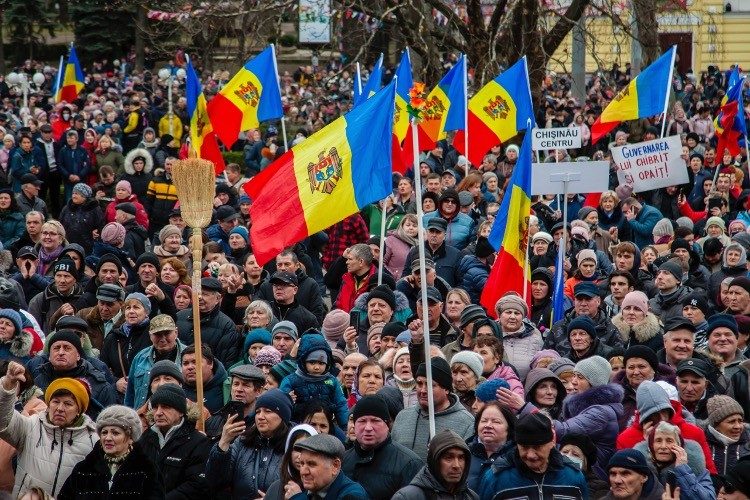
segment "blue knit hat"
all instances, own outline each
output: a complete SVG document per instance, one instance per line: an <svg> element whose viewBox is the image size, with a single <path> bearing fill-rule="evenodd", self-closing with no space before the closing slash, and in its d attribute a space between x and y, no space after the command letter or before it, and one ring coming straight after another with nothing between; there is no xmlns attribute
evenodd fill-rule
<svg viewBox="0 0 750 500"><path fill-rule="evenodd" d="M132 299L138 300L143 306L146 310L149 315L151 312L151 303L149 298L145 295L139 292L133 292L128 295L125 299L126 302Z"/></svg>
<svg viewBox="0 0 750 500"><path fill-rule="evenodd" d="M715 329L719 327L725 327L729 329L737 336L738 334L738 327L737 322L734 316L727 314L721 313L719 314L714 314L708 318L708 329L709 335Z"/></svg>
<svg viewBox="0 0 750 500"><path fill-rule="evenodd" d="M496 393L499 388L505 388L510 390L510 386L506 380L502 378L495 378L497 379L488 380L478 385L475 389L475 394L476 398L485 403L491 402L497 400Z"/></svg>
<svg viewBox="0 0 750 500"><path fill-rule="evenodd" d="M285 423L289 423L292 416L292 408L293 404L289 395L282 391L276 388L267 391L257 398L255 407L256 409L265 408L277 413Z"/></svg>
<svg viewBox="0 0 750 500"><path fill-rule="evenodd" d="M261 343L265 345L271 345L272 341L271 334L267 329L261 328L256 328L249 331L245 338L243 346L243 352L247 352L251 345L257 343Z"/></svg>
<svg viewBox="0 0 750 500"><path fill-rule="evenodd" d="M241 235L246 242L248 242L249 236L248 230L243 226L236 226L230 231L229 236L233 234L237 234Z"/></svg>
<svg viewBox="0 0 750 500"><path fill-rule="evenodd" d="M592 319L588 316L581 315L573 319L568 325L566 332L569 338L571 332L575 329L579 329L585 331L592 339L596 339L596 326Z"/></svg>
<svg viewBox="0 0 750 500"><path fill-rule="evenodd" d="M16 335L20 334L22 327L23 322L20 314L12 309L0 309L0 318L4 318L7 319L13 323L16 331L15 332Z"/></svg>

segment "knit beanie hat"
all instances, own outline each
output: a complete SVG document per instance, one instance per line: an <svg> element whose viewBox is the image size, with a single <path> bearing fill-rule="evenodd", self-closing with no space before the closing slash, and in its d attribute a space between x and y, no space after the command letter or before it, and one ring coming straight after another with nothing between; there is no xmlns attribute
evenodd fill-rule
<svg viewBox="0 0 750 500"><path fill-rule="evenodd" d="M15 328L15 335L20 335L22 328L22 320L20 314L14 310L5 308L7 309L0 309L0 318L4 318L12 322Z"/></svg>
<svg viewBox="0 0 750 500"><path fill-rule="evenodd" d="M723 395L716 395L707 400L707 414L708 412L707 422L714 428L725 419L733 415L741 415L744 419L744 410L739 403L729 396Z"/></svg>
<svg viewBox="0 0 750 500"><path fill-rule="evenodd" d="M127 191L129 195L132 194L132 187L129 181L125 180L120 180L116 185L116 189L123 189Z"/></svg>
<svg viewBox="0 0 750 500"><path fill-rule="evenodd" d="M623 366L626 366L629 359L634 358L639 358L645 360L650 366L655 373L657 373L659 368L659 362L656 353L650 348L644 345L634 345L625 350L623 361Z"/></svg>
<svg viewBox="0 0 750 500"><path fill-rule="evenodd" d="M445 359L441 357L434 357L430 359L433 379L439 386L448 391L452 391L452 375L450 367ZM415 379L420 376L426 376L426 363L421 363L418 367L415 375Z"/></svg>
<svg viewBox="0 0 750 500"><path fill-rule="evenodd" d="M381 334L381 338L390 337L396 339L403 331L407 329L406 325L402 322L392 321L384 325Z"/></svg>
<svg viewBox="0 0 750 500"><path fill-rule="evenodd" d="M633 306L645 313L649 312L648 311L648 298L644 292L640 291L631 291L623 298L621 306L621 310L628 306Z"/></svg>
<svg viewBox="0 0 750 500"><path fill-rule="evenodd" d="M729 287L736 286L740 287L749 293L750 293L750 278L743 276L737 276L729 283Z"/></svg>
<svg viewBox="0 0 750 500"><path fill-rule="evenodd" d="M323 320L323 334L328 341L337 342L344 338L344 332L349 326L349 314L345 311L341 309L332 309Z"/></svg>
<svg viewBox="0 0 750 500"><path fill-rule="evenodd" d="M738 328L737 323L735 319L732 315L723 313L719 313L711 316L708 320L708 326L707 330L709 335L715 329L720 327L724 327L729 329L734 332L735 335L738 336Z"/></svg>
<svg viewBox="0 0 750 500"><path fill-rule="evenodd" d="M126 302L132 299L138 300L143 306L146 310L149 315L151 311L151 303L149 298L145 295L139 292L134 292L126 295L125 302Z"/></svg>
<svg viewBox="0 0 750 500"><path fill-rule="evenodd" d="M369 395L361 398L356 404L352 410L353 414L353 418L355 422L361 417L366 416L371 416L379 418L385 422L390 422L391 420L386 401L380 395Z"/></svg>
<svg viewBox="0 0 750 500"><path fill-rule="evenodd" d="M665 271L672 274L676 279L678 283L682 281L683 273L681 266L676 262L670 259L663 263L658 267L658 271Z"/></svg>
<svg viewBox="0 0 750 500"><path fill-rule="evenodd" d="M270 374L272 375L279 385L280 385L284 378L289 375L295 372L297 368L296 363L290 359L286 359L272 366L270 370Z"/></svg>
<svg viewBox="0 0 750 500"><path fill-rule="evenodd" d="M545 444L551 442L554 437L552 422L549 417L539 412L522 415L517 421L515 425L515 442L520 445L527 446L536 446Z"/></svg>
<svg viewBox="0 0 750 500"><path fill-rule="evenodd" d="M450 365L452 370L454 364L461 363L467 366L475 375L478 381L482 377L483 367L483 360L480 355L473 351L465 350L466 351L461 351L455 354L451 359Z"/></svg>
<svg viewBox="0 0 750 500"><path fill-rule="evenodd" d="M154 363L149 373L149 386L158 376L167 375L172 377L181 384L185 382L181 370L174 361L164 359L166 360L161 360Z"/></svg>
<svg viewBox="0 0 750 500"><path fill-rule="evenodd" d="M117 247L121 246L123 244L126 234L126 230L123 225L117 222L112 222L105 225L101 233L101 240L105 243Z"/></svg>
<svg viewBox="0 0 750 500"><path fill-rule="evenodd" d="M230 231L229 236L233 234L238 234L243 238L246 243L249 242L249 234L247 228L243 226L236 226Z"/></svg>
<svg viewBox="0 0 750 500"><path fill-rule="evenodd" d="M187 414L187 397L182 387L175 384L170 383L159 386L150 398L151 406L154 407L160 404L174 409L183 414Z"/></svg>
<svg viewBox="0 0 750 500"><path fill-rule="evenodd" d="M595 207L585 206L579 210L577 215L577 219L583 220L591 213L596 211Z"/></svg>
<svg viewBox="0 0 750 500"><path fill-rule="evenodd" d="M126 434L130 436L133 441L138 441L142 434L142 426L140 418L134 409L121 405L110 405L100 412L96 420L96 430L99 435L103 428L109 426L113 426L118 427L123 430Z"/></svg>
<svg viewBox="0 0 750 500"><path fill-rule="evenodd" d="M182 237L182 232L179 227L171 224L167 224L160 230L158 235L160 243L163 245L166 240L169 236L176 235Z"/></svg>
<svg viewBox="0 0 750 500"><path fill-rule="evenodd" d="M370 300L377 298L382 300L386 302L394 312L396 309L396 300L394 292L386 285L379 285L372 289L369 293L367 300L368 304Z"/></svg>
<svg viewBox="0 0 750 500"><path fill-rule="evenodd" d="M535 369L539 361L545 358L550 358L555 361L561 358L560 354L556 350L550 349L545 349L537 352L532 358L530 364L530 368Z"/></svg>
<svg viewBox="0 0 750 500"><path fill-rule="evenodd" d="M515 310L519 312L524 316L528 316L528 306L521 296L513 292L509 292L502 296L497 302L495 306L495 309L498 315L507 309Z"/></svg>
<svg viewBox="0 0 750 500"><path fill-rule="evenodd" d="M284 423L289 423L291 419L293 403L289 395L279 389L275 388L267 391L257 398L255 407L256 409L265 408L270 410L279 415Z"/></svg>
<svg viewBox="0 0 750 500"><path fill-rule="evenodd" d="M398 349L394 355L391 367L391 371L395 371L395 367L398 359L403 356L405 355L409 355L410 354L409 349L408 347L403 347L399 349Z"/></svg>
<svg viewBox="0 0 750 500"><path fill-rule="evenodd" d="M470 304L465 307L461 313L460 318L460 327L463 328L470 323L472 323L479 319L482 319L487 317L485 310L480 305L474 304Z"/></svg>
<svg viewBox="0 0 750 500"><path fill-rule="evenodd" d="M592 339L596 339L596 326L592 319L588 316L578 316L568 323L567 332L568 337L570 337L571 332L576 329L584 330Z"/></svg>
<svg viewBox="0 0 750 500"><path fill-rule="evenodd" d="M280 352L274 347L270 345L266 345L257 352L254 362L254 366L274 366L281 362L282 356Z"/></svg>
<svg viewBox="0 0 750 500"><path fill-rule="evenodd" d="M88 408L90 398L89 391L82 381L77 379L66 377L61 377L52 381L47 388L44 395L44 401L48 406L51 399L57 393L61 391L66 391L72 394L77 403L79 414L85 413Z"/></svg>
<svg viewBox="0 0 750 500"><path fill-rule="evenodd" d="M276 333L283 333L289 335L292 339L296 341L299 335L296 325L293 322L286 320L280 321L273 326L271 333L272 339Z"/></svg>
<svg viewBox="0 0 750 500"><path fill-rule="evenodd" d="M567 372L573 372L575 369L575 365L570 359L566 358L561 358L554 361L547 367L558 377Z"/></svg>
<svg viewBox="0 0 750 500"><path fill-rule="evenodd" d="M70 274L75 277L79 276L78 275L78 271L74 262L66 257L57 261L53 268L53 275L59 272L66 272Z"/></svg>
<svg viewBox="0 0 750 500"><path fill-rule="evenodd" d="M92 188L85 183L79 182L72 187L72 192L77 193L83 197L87 199L92 196Z"/></svg>
<svg viewBox="0 0 750 500"><path fill-rule="evenodd" d="M510 386L506 380L502 378L495 378L497 379L488 380L478 385L475 389L475 394L476 398L485 403L497 400L496 393L499 388L505 388L510 390Z"/></svg>
<svg viewBox="0 0 750 500"><path fill-rule="evenodd" d="M721 217L716 216L712 216L707 219L705 226L707 230L710 226L715 225L719 227L724 231L726 229L726 225L724 221Z"/></svg>
<svg viewBox="0 0 750 500"><path fill-rule="evenodd" d="M694 224L693 221L688 217L684 216L676 219L677 226L679 227L683 227L688 229L692 232L694 228Z"/></svg>
<svg viewBox="0 0 750 500"><path fill-rule="evenodd" d="M651 471L647 462L644 454L634 449L625 449L615 453L610 459L607 465L607 470L616 467L631 470L645 476L651 476Z"/></svg>
<svg viewBox="0 0 750 500"><path fill-rule="evenodd" d="M579 265L586 260L592 260L596 265L597 261L598 263L596 253L593 249L584 249L579 251L577 255L577 261Z"/></svg>
<svg viewBox="0 0 750 500"><path fill-rule="evenodd" d="M152 264L159 272L161 269L161 265L158 256L152 252L145 252L139 256L136 262L135 270L137 272L141 265L146 264Z"/></svg>
<svg viewBox="0 0 750 500"><path fill-rule="evenodd" d="M85 356L80 337L79 337L77 333L72 330L68 329L63 329L56 332L48 338L48 342L49 350L51 350L53 345L57 342L65 341L73 345L78 352L81 357Z"/></svg>
<svg viewBox="0 0 750 500"><path fill-rule="evenodd" d="M609 382L612 371L611 365L609 363L606 359L600 356L593 356L578 362L575 366L574 371L580 374L588 381L592 388L607 385Z"/></svg>
<svg viewBox="0 0 750 500"><path fill-rule="evenodd" d="M671 404L669 396L663 388L653 381L643 381L638 387L636 391L636 406L639 414L639 418L641 422L648 420L650 416L663 410L667 410L674 414L674 410Z"/></svg>
<svg viewBox="0 0 750 500"><path fill-rule="evenodd" d="M667 218L663 218L657 222L652 231L653 236L658 238L664 236L674 236L674 229L671 221Z"/></svg>

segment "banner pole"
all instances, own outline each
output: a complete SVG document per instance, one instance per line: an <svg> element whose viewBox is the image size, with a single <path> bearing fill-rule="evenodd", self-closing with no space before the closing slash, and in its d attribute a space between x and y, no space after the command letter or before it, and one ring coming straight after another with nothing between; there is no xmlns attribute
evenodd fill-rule
<svg viewBox="0 0 750 500"><path fill-rule="evenodd" d="M468 159L469 153L469 137L468 114L468 105L469 101L468 96L468 60L464 54L464 91L464 96L465 100L464 107L465 130L464 137L464 144L465 156L467 159L465 166L465 178L469 173L469 163Z"/></svg>
<svg viewBox="0 0 750 500"><path fill-rule="evenodd" d="M666 130L667 117L669 102L669 98L671 93L672 83L674 68L676 53L676 46L673 46L672 49L671 67L670 65L669 77L667 82L667 86L664 105L663 114L663 119L661 133L661 138L664 138Z"/></svg>
<svg viewBox="0 0 750 500"><path fill-rule="evenodd" d="M384 263L385 237L386 232L387 210L387 205L388 197L382 200L383 205L381 208L381 225L379 246L378 279L377 283L381 286L382 282Z"/></svg>

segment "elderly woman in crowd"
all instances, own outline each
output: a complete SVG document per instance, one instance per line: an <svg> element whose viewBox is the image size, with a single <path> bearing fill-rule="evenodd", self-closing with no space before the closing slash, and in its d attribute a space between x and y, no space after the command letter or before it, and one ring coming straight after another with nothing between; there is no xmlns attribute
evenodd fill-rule
<svg viewBox="0 0 750 500"><path fill-rule="evenodd" d="M621 303L621 311L612 318L612 323L618 330L623 341L625 349L634 345L644 345L656 352L663 348L663 330L658 317L648 310L648 298L645 293L637 290L626 294Z"/></svg>
<svg viewBox="0 0 750 500"><path fill-rule="evenodd" d="M168 224L159 231L158 236L160 244L155 246L153 251L162 262L171 257L177 258L187 265L190 263L190 251L188 247L183 244L182 231L176 226Z"/></svg>
<svg viewBox="0 0 750 500"><path fill-rule="evenodd" d="M524 380L529 370L530 362L536 352L542 349L543 343L541 334L538 329L529 322L524 320L528 315L528 308L526 302L518 294L508 293L499 299L495 305L495 309L498 316L502 334L502 341L505 352L505 356L509 363L515 367L521 380Z"/></svg>
<svg viewBox="0 0 750 500"><path fill-rule="evenodd" d="M471 455L471 462L467 481L470 489L477 490L482 477L492 464L512 443L514 435L515 415L507 408L495 400L486 404L475 416L474 435L468 442Z"/></svg>

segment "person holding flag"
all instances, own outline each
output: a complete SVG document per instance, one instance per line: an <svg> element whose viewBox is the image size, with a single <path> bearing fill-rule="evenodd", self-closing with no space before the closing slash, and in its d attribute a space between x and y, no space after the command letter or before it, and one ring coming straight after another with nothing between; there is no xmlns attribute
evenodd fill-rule
<svg viewBox="0 0 750 500"><path fill-rule="evenodd" d="M741 138L745 138L745 146L747 149L747 130L744 111L742 91L744 81L744 77L740 77L738 68L736 65L730 74L726 95L722 99L722 105L715 120L716 133L718 138L717 151L722 156L727 149L732 156L740 155L741 151L739 142Z"/></svg>

